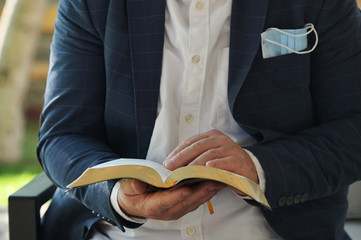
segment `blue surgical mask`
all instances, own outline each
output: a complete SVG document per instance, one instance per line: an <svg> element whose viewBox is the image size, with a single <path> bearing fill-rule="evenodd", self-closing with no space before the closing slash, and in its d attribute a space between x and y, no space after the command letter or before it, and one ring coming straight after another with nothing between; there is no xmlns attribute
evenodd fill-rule
<svg viewBox="0 0 361 240"><path fill-rule="evenodd" d="M261 38L262 54L264 59L273 57L292 53L299 54L306 54L312 52L316 47L318 43L318 35L315 29L313 24L309 23L310 24L306 24L304 28L296 29L286 29L270 28L261 34ZM308 44L307 36L312 33L314 32L316 39L314 45L310 50L304 51L307 48Z"/></svg>

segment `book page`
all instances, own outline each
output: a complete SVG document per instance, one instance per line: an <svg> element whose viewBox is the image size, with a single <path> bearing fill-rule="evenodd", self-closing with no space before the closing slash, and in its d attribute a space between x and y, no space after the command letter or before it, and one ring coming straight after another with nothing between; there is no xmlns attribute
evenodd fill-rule
<svg viewBox="0 0 361 240"><path fill-rule="evenodd" d="M262 204L268 208L270 208L268 202L258 184L247 178L243 176L224 170L216 168L204 166L191 165L193 166L188 166L179 168L173 171L169 176L166 181L166 183L173 182L177 183L184 180L191 179L206 179L221 182L226 184L239 190L252 198Z"/></svg>
<svg viewBox="0 0 361 240"><path fill-rule="evenodd" d="M159 173L161 177L164 181L171 172L171 171L167 169L162 165L156 162L148 160L140 159L123 158L119 159L100 164L93 167L92 168L92 169L110 167L118 166L131 165L137 165L146 166L152 168Z"/></svg>

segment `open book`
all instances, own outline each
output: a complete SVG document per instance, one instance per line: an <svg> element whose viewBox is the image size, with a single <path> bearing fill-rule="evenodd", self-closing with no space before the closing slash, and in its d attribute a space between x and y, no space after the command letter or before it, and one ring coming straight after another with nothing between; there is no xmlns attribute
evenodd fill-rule
<svg viewBox="0 0 361 240"><path fill-rule="evenodd" d="M262 191L256 183L246 177L227 171L211 167L194 165L181 167L173 171L167 169L159 163L147 160L137 159L120 159L100 164L90 168L83 172L81 176L66 187L69 188L73 188L87 185L111 179L130 178L136 179L144 182L158 189L169 189L180 184L187 184L187 182L191 182L205 180L212 180L220 182L239 190L266 207L270 208L269 204Z"/></svg>

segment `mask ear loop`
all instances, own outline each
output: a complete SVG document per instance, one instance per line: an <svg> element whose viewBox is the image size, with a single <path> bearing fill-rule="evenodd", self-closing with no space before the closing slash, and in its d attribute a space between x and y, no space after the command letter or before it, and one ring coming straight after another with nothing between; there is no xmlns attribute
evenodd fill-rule
<svg viewBox="0 0 361 240"><path fill-rule="evenodd" d="M264 38L264 40L271 43L279 46L285 48L290 51L297 54L307 54L312 52L313 51L314 51L318 44L318 40L319 41L317 32L312 23L309 23L304 26L308 29L311 29L306 32L307 33L299 34L292 34L281 30L277 28L270 28L267 30L275 30L283 34L294 37L299 37L306 36L312 32L312 30L315 34L315 43L313 47L309 50L305 51L296 51L284 45L268 39L266 38Z"/></svg>

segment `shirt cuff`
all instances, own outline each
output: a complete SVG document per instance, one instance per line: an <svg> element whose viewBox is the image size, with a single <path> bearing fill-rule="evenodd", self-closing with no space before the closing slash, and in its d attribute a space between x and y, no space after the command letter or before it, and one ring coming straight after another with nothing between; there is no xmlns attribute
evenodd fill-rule
<svg viewBox="0 0 361 240"><path fill-rule="evenodd" d="M265 191L266 183L265 174L263 169L260 163L259 162L258 158L251 152L246 149L243 149L251 158L255 166L257 173L258 176L260 189L261 189L264 194Z"/></svg>
<svg viewBox="0 0 361 240"><path fill-rule="evenodd" d="M117 199L119 188L120 190L120 181L122 180L119 180L114 186L111 192L111 194L110 198L111 204L115 211L123 218L128 221L140 224L143 224L148 220L144 218L132 217L134 216L129 216L122 211L118 203L118 199Z"/></svg>

